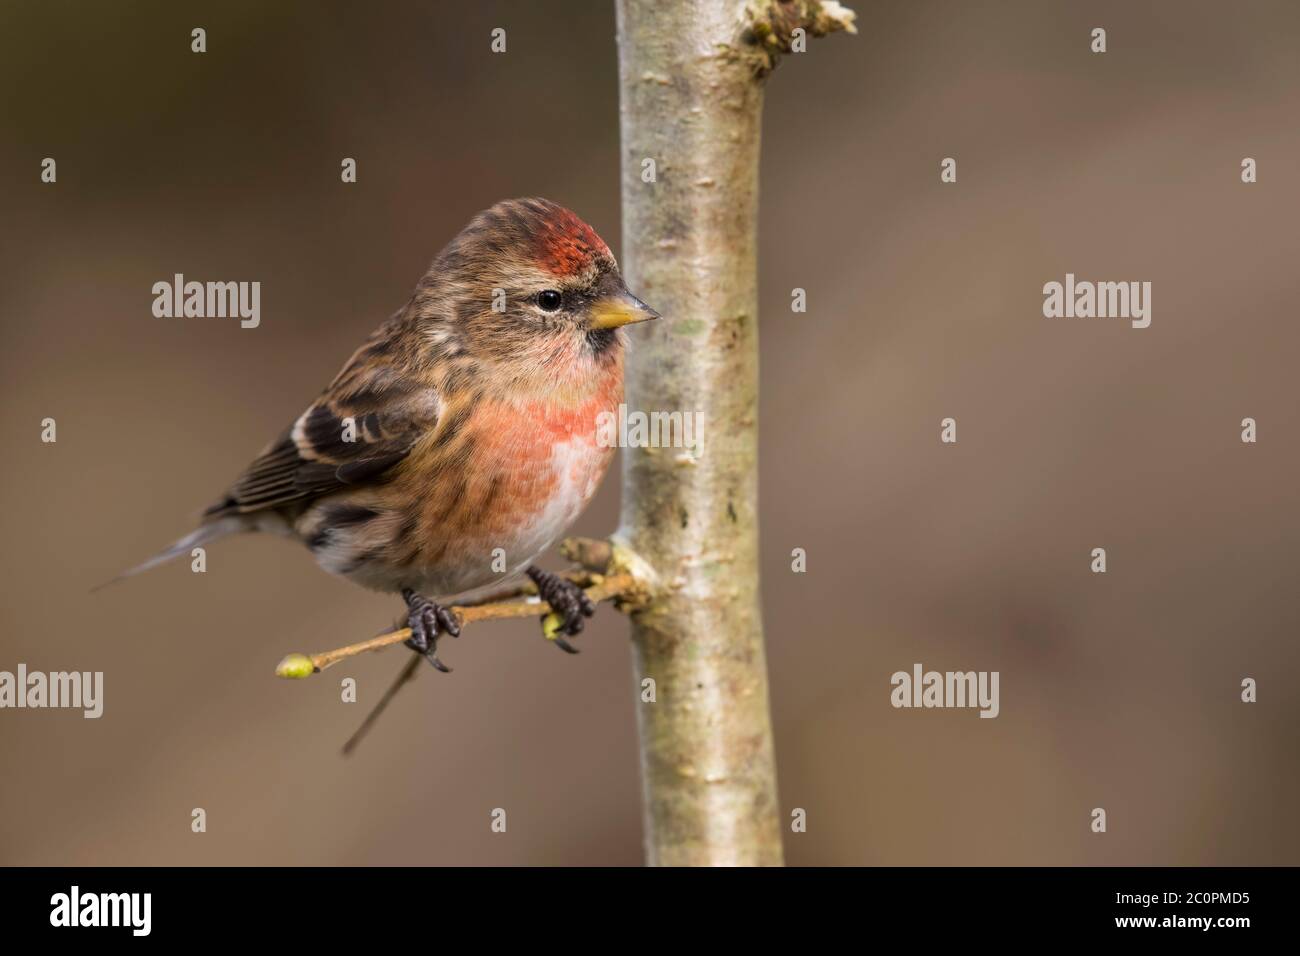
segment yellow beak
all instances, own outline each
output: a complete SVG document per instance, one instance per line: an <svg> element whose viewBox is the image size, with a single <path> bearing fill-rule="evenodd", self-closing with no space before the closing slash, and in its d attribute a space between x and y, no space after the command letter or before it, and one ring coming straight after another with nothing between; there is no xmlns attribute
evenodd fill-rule
<svg viewBox="0 0 1300 956"><path fill-rule="evenodd" d="M589 327L593 329L611 329L638 322L659 318L659 314L633 295L626 291L600 299L594 303L590 312Z"/></svg>

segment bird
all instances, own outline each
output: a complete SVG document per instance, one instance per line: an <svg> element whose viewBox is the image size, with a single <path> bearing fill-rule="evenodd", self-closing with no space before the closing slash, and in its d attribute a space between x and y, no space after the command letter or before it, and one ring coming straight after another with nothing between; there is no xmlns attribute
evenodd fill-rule
<svg viewBox="0 0 1300 956"><path fill-rule="evenodd" d="M449 671L436 652L441 634L460 635L451 602L465 603L526 574L563 622L554 640L565 651L596 608L575 583L533 565L562 536L592 498L616 450L598 436L598 422L622 403L626 327L660 315L629 291L607 244L574 212L548 199L503 200L476 215L435 258L406 302L353 353L333 380L203 513L195 530L113 580L134 575L234 532L257 531L286 535L305 544L321 568L373 590L401 595L411 636L405 643L440 671Z"/></svg>

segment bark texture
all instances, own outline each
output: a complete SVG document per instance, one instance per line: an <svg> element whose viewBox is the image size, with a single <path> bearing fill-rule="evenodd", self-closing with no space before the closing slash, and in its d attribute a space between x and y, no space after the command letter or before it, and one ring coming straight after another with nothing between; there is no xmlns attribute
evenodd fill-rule
<svg viewBox="0 0 1300 956"><path fill-rule="evenodd" d="M677 448L626 449L620 542L649 566L650 594L632 614L635 679L655 681L655 701L639 703L647 862L653 865L779 865L783 858L759 593L757 454L758 367L757 284L758 171L763 80L801 25L811 35L852 27L852 15L837 4L795 0L617 0L622 140L623 270L631 288L664 317L636 330L627 373L627 403L630 411L703 412L703 452L693 456ZM648 183L646 160L654 160L654 181Z"/></svg>

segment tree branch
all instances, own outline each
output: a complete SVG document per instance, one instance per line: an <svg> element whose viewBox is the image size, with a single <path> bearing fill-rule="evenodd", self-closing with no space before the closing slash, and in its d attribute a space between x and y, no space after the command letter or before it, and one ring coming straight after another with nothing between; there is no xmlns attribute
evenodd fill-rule
<svg viewBox="0 0 1300 956"><path fill-rule="evenodd" d="M653 681L655 698L638 706L648 863L671 865L779 865L783 859L759 592L757 454L758 366L757 323L757 212L762 82L781 51L794 49L795 29L814 35L853 27L853 14L831 0L618 0L622 142L623 262L629 285L665 317L639 331L628 361L626 403L638 412L702 413L707 442L688 462L654 448L625 449L622 518L617 536L652 567L657 585L632 615L636 679Z"/></svg>

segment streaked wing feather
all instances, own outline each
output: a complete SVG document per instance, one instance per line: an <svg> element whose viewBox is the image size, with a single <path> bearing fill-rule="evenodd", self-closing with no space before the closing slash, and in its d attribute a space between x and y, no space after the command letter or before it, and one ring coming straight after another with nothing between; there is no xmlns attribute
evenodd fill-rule
<svg viewBox="0 0 1300 956"><path fill-rule="evenodd" d="M389 366L365 367L366 349L358 353L322 397L252 463L221 501L209 508L206 515L245 513L280 507L324 495L344 487L375 480L404 459L418 440L436 426L439 402L432 389L415 387ZM354 441L344 439L345 421L350 418L354 425Z"/></svg>

